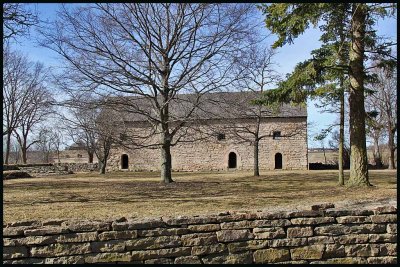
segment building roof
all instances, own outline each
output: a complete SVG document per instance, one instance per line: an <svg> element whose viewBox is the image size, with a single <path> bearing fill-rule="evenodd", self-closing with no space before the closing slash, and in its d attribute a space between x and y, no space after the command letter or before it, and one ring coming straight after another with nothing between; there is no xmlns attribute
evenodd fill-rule
<svg viewBox="0 0 400 267"><path fill-rule="evenodd" d="M197 94L181 94L176 96L171 102L169 108L170 118L178 120L190 112L194 105L197 105L191 117L192 120L223 119L250 118L255 116L258 107L251 104L251 100L257 99L260 95L260 92L244 91L240 92L221 92L205 94L201 96L200 101L197 101ZM123 119L126 121L138 122L147 120L145 115L140 112L146 113L151 112L156 118L155 109L151 106L153 105L149 99L144 97L125 97L118 101L112 100L113 103L118 103L118 109L121 113ZM276 111L262 106L262 117L269 118L277 117L282 118L307 117L307 106L295 106L288 104L282 104Z"/></svg>

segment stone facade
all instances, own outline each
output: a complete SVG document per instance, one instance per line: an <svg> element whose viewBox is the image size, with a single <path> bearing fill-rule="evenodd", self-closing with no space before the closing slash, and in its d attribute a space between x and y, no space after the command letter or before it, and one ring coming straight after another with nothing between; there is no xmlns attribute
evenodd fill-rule
<svg viewBox="0 0 400 267"><path fill-rule="evenodd" d="M164 217L151 219L131 219L121 218L113 220L95 221L50 220L44 221L25 221L3 224L3 264L57 263L61 264L82 263L188 263L206 264L211 263L234 263L239 264L264 263L358 263L393 264L397 263L397 207L386 206L373 209L355 210L339 210L335 209L279 212L272 213L267 211L225 212L213 215L197 216Z"/></svg>
<svg viewBox="0 0 400 267"><path fill-rule="evenodd" d="M218 134L210 134L210 136L200 141L188 142L179 143L171 148L172 162L172 169L175 171L206 171L210 170L215 171L232 169L245 170L252 170L254 158L252 143L238 138L228 130L226 130L227 122L223 120L210 120L206 123L213 125L213 130L220 129L218 132L224 135L225 139L218 140ZM259 165L261 170L272 170L276 169L275 163L276 163L275 157L278 152L282 155L282 169L291 170L291 169L306 170L308 166L307 155L307 116L301 116L297 117L278 117L262 118L260 126L260 135L270 135L260 140L259 147ZM114 148L111 152L110 158L108 162L108 170L114 171L122 169L122 155L127 155L128 159L128 166L127 170L134 171L155 171L160 170L160 150L144 148L132 150L118 148ZM233 152L236 156L236 168L229 168L229 154ZM237 119L236 125L248 125L254 123L254 119ZM132 126L132 131L140 132L146 131L146 127L138 127ZM282 137L273 139L273 132L277 131L281 132ZM158 137L156 136L151 140L155 143ZM203 131L207 131L206 126Z"/></svg>

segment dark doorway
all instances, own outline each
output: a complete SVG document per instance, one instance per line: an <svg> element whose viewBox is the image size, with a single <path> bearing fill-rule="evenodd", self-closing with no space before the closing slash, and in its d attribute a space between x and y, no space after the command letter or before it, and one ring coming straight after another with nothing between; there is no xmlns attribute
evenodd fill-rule
<svg viewBox="0 0 400 267"><path fill-rule="evenodd" d="M236 153L232 152L229 153L228 168L236 168L237 166L237 157Z"/></svg>
<svg viewBox="0 0 400 267"><path fill-rule="evenodd" d="M123 154L121 157L121 169L128 169L129 163L128 155L127 154Z"/></svg>
<svg viewBox="0 0 400 267"><path fill-rule="evenodd" d="M276 153L275 156L275 169L282 169L282 154L280 153Z"/></svg>

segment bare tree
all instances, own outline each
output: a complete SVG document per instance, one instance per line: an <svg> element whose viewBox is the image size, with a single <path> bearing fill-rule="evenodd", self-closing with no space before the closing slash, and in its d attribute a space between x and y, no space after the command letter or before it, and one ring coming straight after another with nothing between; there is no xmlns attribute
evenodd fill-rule
<svg viewBox="0 0 400 267"><path fill-rule="evenodd" d="M39 23L38 15L36 11L28 7L26 3L3 3L3 41L8 39L27 34L29 31L30 27L35 25Z"/></svg>
<svg viewBox="0 0 400 267"><path fill-rule="evenodd" d="M94 147L96 135L94 129L94 123L96 114L90 109L88 109L86 104L81 103L80 108L74 107L68 107L64 111L59 113L58 116L62 123L61 127L65 130L66 134L71 138L74 143L79 144L81 143L84 144L85 149L88 154L88 163L93 163L95 152L95 147ZM88 101L90 99L86 98Z"/></svg>
<svg viewBox="0 0 400 267"><path fill-rule="evenodd" d="M38 133L36 139L39 141L35 143L36 150L40 151L42 154L42 160L45 164L50 162L50 156L53 150L53 145L52 141L53 135L52 129L49 128L45 126L42 126L38 131Z"/></svg>
<svg viewBox="0 0 400 267"><path fill-rule="evenodd" d="M75 94L90 90L104 97L108 97L110 106L114 95L114 104L119 107L124 106L134 116L143 116L158 138L152 145L161 149L161 179L167 183L172 182L171 171L171 148L186 131L185 127L202 100L202 96L210 92L226 88L231 84L233 78L231 74L233 60L243 48L248 45L245 40L252 40L248 36L253 30L254 24L250 23L255 5L245 4L188 4L184 3L140 4L123 3L121 4L98 4L85 6L70 10L64 7L60 14L60 18L51 29L43 33L43 45L55 51L66 60L66 69L64 76L64 81L71 94ZM172 112L172 106L186 106L179 112ZM180 97L182 93L191 93L195 97ZM145 102L144 106L138 104L137 99L141 99L140 103Z"/></svg>
<svg viewBox="0 0 400 267"><path fill-rule="evenodd" d="M62 146L64 143L64 139L63 132L55 126L52 132L52 138L51 142L54 150L57 156L57 162L60 163L60 153Z"/></svg>
<svg viewBox="0 0 400 267"><path fill-rule="evenodd" d="M27 164L27 150L39 140L32 140L29 143L29 137L35 127L46 119L53 112L51 104L53 100L51 95L46 87L47 71L41 63L35 63L32 68L31 79L29 86L21 89L27 90L26 101L20 105L24 105L24 114L21 116L19 124L13 131L14 134L21 148L22 158L22 163Z"/></svg>
<svg viewBox="0 0 400 267"><path fill-rule="evenodd" d="M6 153L4 163L8 165L9 149L12 132L17 131L15 130L23 125L31 124L34 120L35 125L38 117L37 114L31 114L32 108L36 109L32 103L36 101L37 93L35 92L42 91L43 82L44 72L42 65L29 62L26 56L16 51L11 51L7 46L3 51L3 58L4 62L3 67L3 136L6 136ZM29 132L31 127L27 127L30 129L24 129ZM43 108L42 104L39 109Z"/></svg>
<svg viewBox="0 0 400 267"><path fill-rule="evenodd" d="M379 138L383 132L386 132L388 138L389 158L389 169L395 169L394 154L397 148L397 144L395 142L395 138L397 130L397 70L390 68L374 68L371 73L376 74L377 82L371 85L372 88L375 92L369 95L366 102L367 103L368 111L370 111L368 120L373 130L372 132L373 136L374 144ZM374 147L379 147L377 143Z"/></svg>

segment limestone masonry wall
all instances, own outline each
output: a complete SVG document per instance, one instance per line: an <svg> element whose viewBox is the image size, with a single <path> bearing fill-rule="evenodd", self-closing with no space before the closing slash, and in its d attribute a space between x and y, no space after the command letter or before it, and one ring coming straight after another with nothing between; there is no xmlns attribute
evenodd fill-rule
<svg viewBox="0 0 400 267"><path fill-rule="evenodd" d="M182 217L166 217L142 220L121 218L116 220L86 221L57 220L16 222L3 225L3 263L121 263L125 262L138 263L310 263L396 263L397 239L397 208L389 206L374 209L354 210L341 210L335 209L281 212L256 211L252 212L228 212L215 215Z"/></svg>

